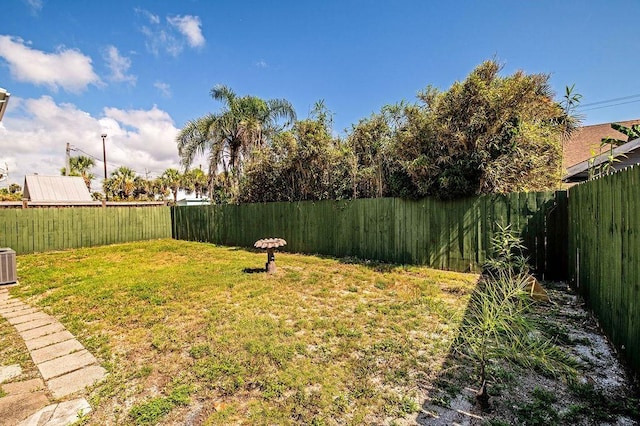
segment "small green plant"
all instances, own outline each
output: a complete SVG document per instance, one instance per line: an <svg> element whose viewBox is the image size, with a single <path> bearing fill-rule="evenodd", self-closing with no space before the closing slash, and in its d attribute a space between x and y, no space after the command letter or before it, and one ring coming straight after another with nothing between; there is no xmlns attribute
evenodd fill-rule
<svg viewBox="0 0 640 426"><path fill-rule="evenodd" d="M553 376L574 375L576 362L550 340L541 333L536 332L536 321L529 315L533 302L527 290L530 277L526 258L523 254L524 246L521 240L511 232L509 228L497 224L498 231L492 240L494 256L487 261L482 281L472 296L460 329L460 344L457 348L459 353L473 361L476 367L480 386L477 396L479 401L485 409L488 405L487 381L495 378L488 367L495 361L514 363Z"/></svg>
<svg viewBox="0 0 640 426"><path fill-rule="evenodd" d="M135 425L153 425L158 423L158 421L168 414L174 406L167 398L161 397L157 398L154 398L143 403L134 405L129 412L129 416Z"/></svg>
<svg viewBox="0 0 640 426"><path fill-rule="evenodd" d="M134 405L129 412L129 416L136 425L155 425L172 410L175 406L188 404L190 400L189 396L192 391L191 387L187 385L178 385L171 391L167 397L159 397L153 398L143 403Z"/></svg>
<svg viewBox="0 0 640 426"><path fill-rule="evenodd" d="M136 372L135 376L141 378L145 378L149 376L150 376L153 371L153 367L149 365L144 365Z"/></svg>
<svg viewBox="0 0 640 426"><path fill-rule="evenodd" d="M443 395L436 396L432 398L431 399L431 403L437 406L439 406L444 408L448 408L450 405L451 400L449 396L445 394Z"/></svg>
<svg viewBox="0 0 640 426"><path fill-rule="evenodd" d="M386 401L385 408L386 413L397 418L402 418L406 416L419 411L419 406L415 399L407 395L400 396L395 394L390 394L383 397Z"/></svg>
<svg viewBox="0 0 640 426"><path fill-rule="evenodd" d="M485 275L494 275L501 271L509 270L517 274L521 273L526 274L529 272L528 259L524 254L526 248L523 243L521 238L516 235L511 229L510 225L503 226L496 222L497 231L491 239L492 254L484 265L484 271Z"/></svg>
<svg viewBox="0 0 640 426"><path fill-rule="evenodd" d="M489 372L487 368L491 360L498 358L506 358L526 337L531 328L524 315L528 308L529 302L523 284L526 279L525 275L514 275L510 269L496 271L494 275L484 280L473 296L469 304L466 316L461 327L462 344L460 350L462 354L472 359L476 364L481 389L478 394L486 396L486 386Z"/></svg>
<svg viewBox="0 0 640 426"><path fill-rule="evenodd" d="M192 358L196 359L200 359L206 356L208 356L212 354L210 345L206 344L199 344L192 346L189 350L189 354Z"/></svg>
<svg viewBox="0 0 640 426"><path fill-rule="evenodd" d="M519 406L516 411L519 420L518 424L527 425L558 424L560 417L557 409L552 405L558 401L556 397L553 393L538 387L533 390L531 397L531 402Z"/></svg>
<svg viewBox="0 0 640 426"><path fill-rule="evenodd" d="M378 280L377 279L374 286L378 289L382 290L386 289L387 285L385 282Z"/></svg>
<svg viewBox="0 0 640 426"><path fill-rule="evenodd" d="M86 414L83 409L79 409L76 414L77 416L77 420L70 425L73 426L84 426L82 425L88 424L90 417L87 412Z"/></svg>
<svg viewBox="0 0 640 426"><path fill-rule="evenodd" d="M591 418L600 422L608 422L614 419L613 414L621 414L636 417L640 416L640 400L633 398L623 398L607 396L599 389L589 382L569 381L569 390L582 401L581 405Z"/></svg>

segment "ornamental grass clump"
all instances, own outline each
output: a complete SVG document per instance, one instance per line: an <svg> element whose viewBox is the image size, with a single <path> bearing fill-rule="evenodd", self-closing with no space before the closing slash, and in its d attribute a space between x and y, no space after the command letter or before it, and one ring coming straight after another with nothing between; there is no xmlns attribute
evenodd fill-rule
<svg viewBox="0 0 640 426"><path fill-rule="evenodd" d="M535 302L529 291L531 276L523 252L524 247L520 238L516 236L506 227L500 227L492 241L494 256L486 263L483 276L469 303L460 331L460 337L456 350L460 354L474 363L480 387L476 396L482 408L488 408L489 396L487 386L493 379L491 372L491 366L507 363L534 370L553 377L574 376L577 363L550 339L537 329L537 323L530 315L532 306Z"/></svg>

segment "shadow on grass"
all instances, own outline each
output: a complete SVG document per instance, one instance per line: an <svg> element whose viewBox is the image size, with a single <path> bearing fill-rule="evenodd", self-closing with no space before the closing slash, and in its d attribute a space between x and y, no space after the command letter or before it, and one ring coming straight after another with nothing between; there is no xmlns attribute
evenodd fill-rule
<svg viewBox="0 0 640 426"><path fill-rule="evenodd" d="M355 257L343 257L341 258L332 258L339 261L340 263L350 265L350 264L363 266L376 272L384 273L388 273L397 270L402 270L405 266L400 264L390 263L374 260L363 259Z"/></svg>
<svg viewBox="0 0 640 426"><path fill-rule="evenodd" d="M264 273L266 272L265 268L245 268L241 271L244 273L250 274L259 273Z"/></svg>
<svg viewBox="0 0 640 426"><path fill-rule="evenodd" d="M473 413L481 411L475 397L476 389L471 389L477 385L476 372L472 364L461 356L459 350L463 342L459 327L469 319L471 304L481 284L479 280L476 284L461 320L458 325L458 329L443 363L432 383L432 387L428 393L428 398L424 403L416 419L417 425L434 425L469 424L482 424L481 417Z"/></svg>
<svg viewBox="0 0 640 426"><path fill-rule="evenodd" d="M550 293L553 302L533 302L521 317L535 327L526 336L539 336L541 344L526 344L518 352L526 356L518 358L516 353L509 354L509 343L502 343L506 349L490 354L487 364L488 399L476 398L480 382L480 364L466 353L463 332L458 328L446 358L428 390L428 396L415 423L422 425L445 425L458 424L481 425L534 424L625 424L635 424L640 418L638 399L640 392L625 364L614 366L615 353L595 344L598 340L597 322L585 312L574 298L574 293L564 283L544 282L545 287ZM471 296L460 326L474 322L473 305L481 301L478 297L483 288L480 281ZM586 358L599 360L585 363L579 355L587 353ZM612 381L609 377L619 377Z"/></svg>

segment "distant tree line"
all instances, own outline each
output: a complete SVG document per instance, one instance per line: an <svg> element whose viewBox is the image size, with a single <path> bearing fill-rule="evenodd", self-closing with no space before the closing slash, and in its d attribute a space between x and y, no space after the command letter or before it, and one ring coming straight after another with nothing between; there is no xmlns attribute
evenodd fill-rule
<svg viewBox="0 0 640 426"><path fill-rule="evenodd" d="M0 201L18 201L22 200L22 188L19 184L12 183L8 187L4 188L0 188Z"/></svg>
<svg viewBox="0 0 640 426"><path fill-rule="evenodd" d="M193 169L183 173L173 168L166 169L160 176L154 179L146 179L136 174L132 169L122 166L112 172L109 178L103 181L103 191L109 201L148 201L167 200L177 203L178 190L183 190L188 194L194 193L197 198L205 196L208 191L208 176L200 169Z"/></svg>
<svg viewBox="0 0 640 426"><path fill-rule="evenodd" d="M102 181L103 193L97 192L92 192L93 199L101 199L106 196L109 201L150 201L167 200L177 202L177 195L179 190L183 190L188 194L194 194L198 199L208 194L209 186L209 179L206 173L198 168L182 173L172 167L164 171L159 177L150 179L137 175L135 171L125 166L121 166L111 173L110 177ZM70 157L69 170L62 168L60 175L81 176L91 193L91 183L95 176L90 170L96 164L92 158L84 156Z"/></svg>
<svg viewBox="0 0 640 426"><path fill-rule="evenodd" d="M562 143L579 124L578 119L560 102L555 101L546 74L526 74L520 71L508 76L500 76L501 66L495 61L486 61L473 70L464 81L455 83L445 92L429 86L419 93L415 103L402 102L385 106L378 112L352 126L345 137L336 137L333 132L331 114L322 101L317 103L309 118L297 120L291 104L283 99L265 100L252 96L239 96L226 86L217 86L210 92L214 99L223 102L222 110L188 122L176 139L183 167L188 171L197 154L209 155L208 191L216 202L261 202L383 197L417 198L429 195L448 199L479 194L556 189L561 181Z"/></svg>

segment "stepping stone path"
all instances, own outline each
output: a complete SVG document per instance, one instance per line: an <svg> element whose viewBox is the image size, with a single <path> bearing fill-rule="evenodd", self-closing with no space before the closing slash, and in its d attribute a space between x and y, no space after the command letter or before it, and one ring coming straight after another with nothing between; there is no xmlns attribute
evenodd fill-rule
<svg viewBox="0 0 640 426"><path fill-rule="evenodd" d="M24 340L33 361L41 374L42 378L2 384L21 375L20 365L0 366L0 385L6 396L0 397L0 425L66 426L75 422L92 410L85 398L66 400L64 399L103 379L107 371L99 365L95 357L90 353L56 319L10 296L6 285L0 288L0 313L17 331ZM49 395L58 403L50 404Z"/></svg>

